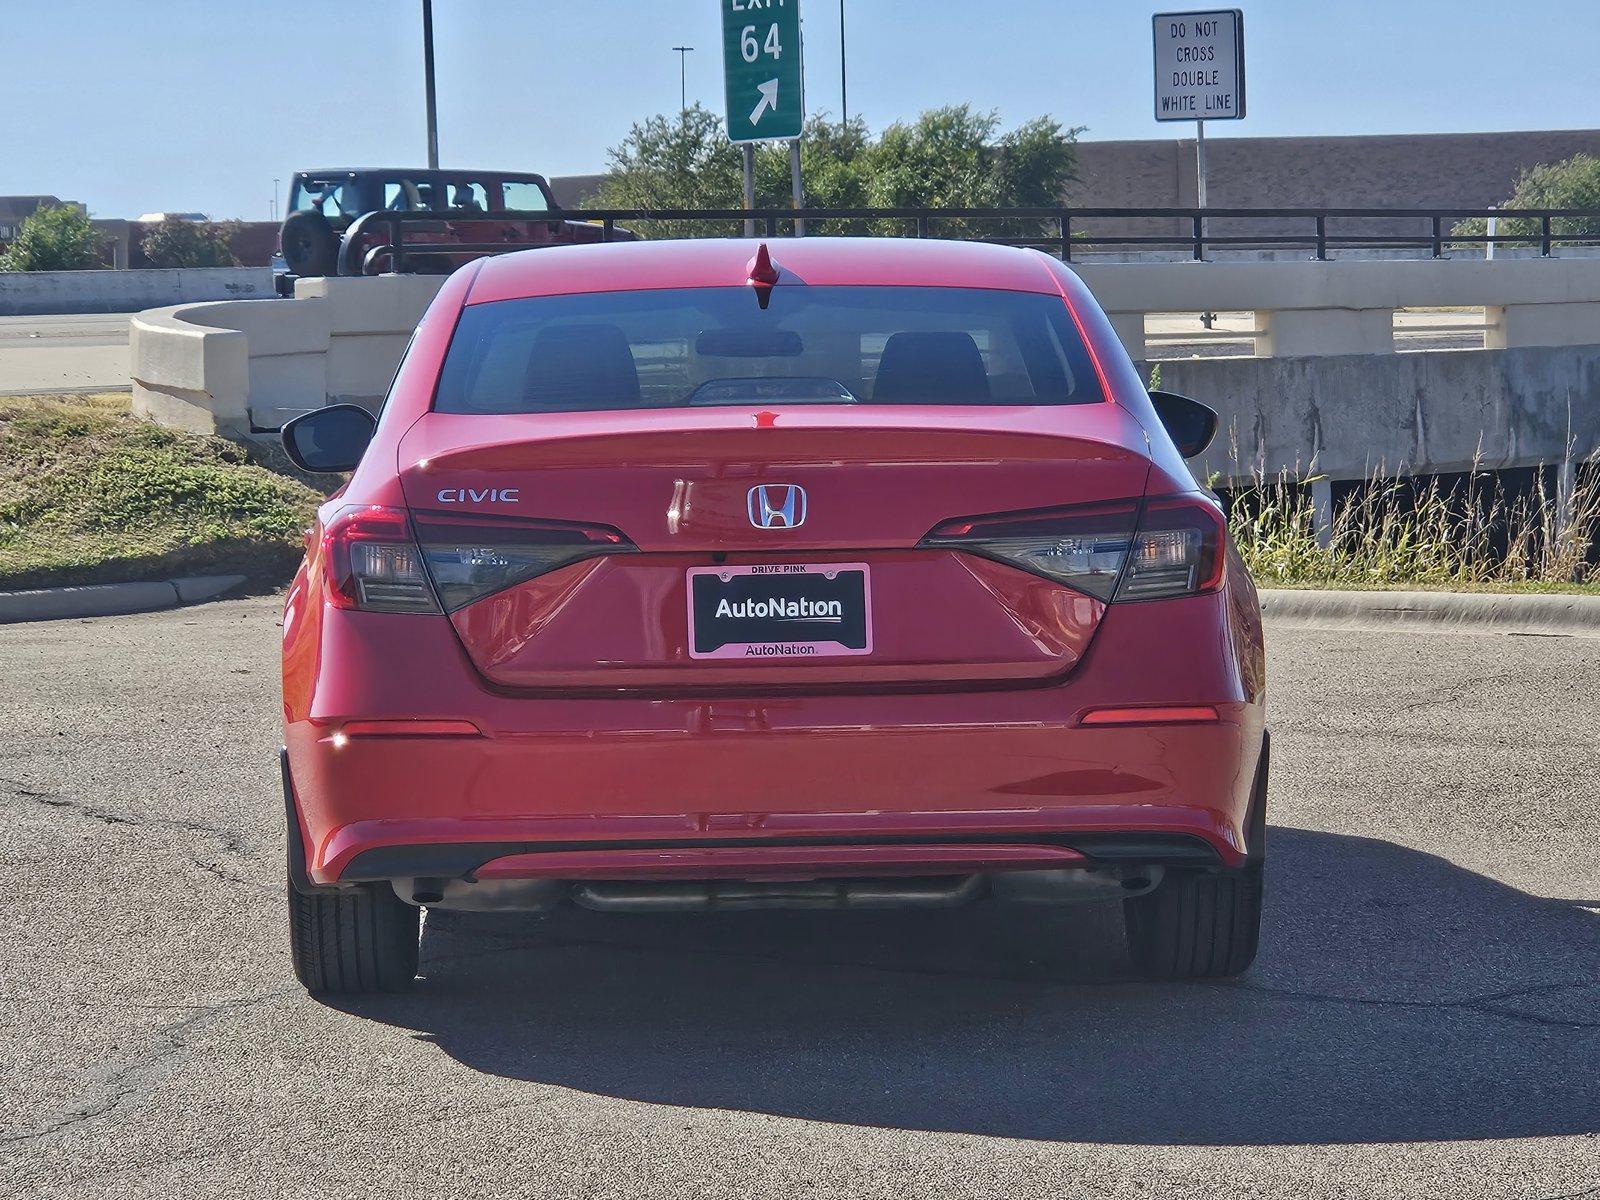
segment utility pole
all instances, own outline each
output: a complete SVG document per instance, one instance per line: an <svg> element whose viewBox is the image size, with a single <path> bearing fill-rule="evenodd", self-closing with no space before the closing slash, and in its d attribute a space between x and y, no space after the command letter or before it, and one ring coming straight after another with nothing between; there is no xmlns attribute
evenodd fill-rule
<svg viewBox="0 0 1600 1200"><path fill-rule="evenodd" d="M686 113L687 108L686 97L686 61L687 53L693 52L695 48L690 46L676 46L671 48L680 55L680 113Z"/></svg>
<svg viewBox="0 0 1600 1200"><path fill-rule="evenodd" d="M845 24L845 0L840 0L840 51L841 73L841 96L842 124L848 124L848 99Z"/></svg>
<svg viewBox="0 0 1600 1200"><path fill-rule="evenodd" d="M427 133L428 145L428 166L431 171L439 168L433 35L432 0L422 0Z"/></svg>

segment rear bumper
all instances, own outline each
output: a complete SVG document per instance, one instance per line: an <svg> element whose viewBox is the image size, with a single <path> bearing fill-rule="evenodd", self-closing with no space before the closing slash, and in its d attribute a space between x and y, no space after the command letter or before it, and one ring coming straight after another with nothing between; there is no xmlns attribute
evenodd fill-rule
<svg viewBox="0 0 1600 1200"><path fill-rule="evenodd" d="M1078 672L1062 685L1013 691L715 699L525 699L495 693L478 680L443 621L376 614L323 630L322 661L338 660L339 675L315 681L299 713L286 675L287 751L309 882L322 884L423 877L640 879L937 874L1055 868L1104 861L1238 867L1247 853L1244 828L1263 730L1263 700L1229 628L1227 592L1180 601L1112 608ZM1204 724L1085 727L1079 720L1089 706L1213 705L1222 719ZM416 718L470 719L483 733L475 737L348 736L351 721Z"/></svg>
<svg viewBox="0 0 1600 1200"><path fill-rule="evenodd" d="M1137 834L1103 832L1030 837L995 833L972 838L831 840L774 837L717 841L681 839L645 843L409 842L368 848L351 855L336 878L341 883L410 879L718 880L765 880L956 875L1032 870L1056 870L1108 865L1215 867L1239 864L1239 856L1218 852L1215 843L1203 837L1171 833Z"/></svg>

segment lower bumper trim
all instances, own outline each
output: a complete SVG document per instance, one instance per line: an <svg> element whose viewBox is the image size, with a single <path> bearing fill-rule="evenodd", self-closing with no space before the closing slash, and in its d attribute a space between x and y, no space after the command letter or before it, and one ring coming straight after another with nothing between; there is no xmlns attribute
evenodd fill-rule
<svg viewBox="0 0 1600 1200"><path fill-rule="evenodd" d="M799 837L731 838L654 841L495 842L398 845L372 848L357 854L340 874L339 883L372 882L409 878L473 879L480 869L497 860L525 856L553 857L568 853L619 851L669 852L726 848L853 847L912 845L972 848L979 851L996 845L1053 847L1076 853L1091 863L1153 865L1215 869L1226 865L1215 848L1199 837L1186 834L1093 832L1032 835L1009 833L989 838L919 836L900 838Z"/></svg>

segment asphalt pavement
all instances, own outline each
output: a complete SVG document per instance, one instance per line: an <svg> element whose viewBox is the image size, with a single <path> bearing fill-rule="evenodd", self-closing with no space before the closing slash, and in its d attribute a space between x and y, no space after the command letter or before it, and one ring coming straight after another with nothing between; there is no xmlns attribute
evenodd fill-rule
<svg viewBox="0 0 1600 1200"><path fill-rule="evenodd" d="M1235 984L1153 985L1129 976L1115 909L1034 910L985 906L953 913L457 916L428 922L414 995L323 1004L294 984L284 928L275 603L254 599L134 616L0 627L0 1197L432 1196L715 1197L1600 1196L1600 808L1600 639L1269 625L1274 770L1266 926L1259 964Z"/></svg>
<svg viewBox="0 0 1600 1200"><path fill-rule="evenodd" d="M122 389L130 387L129 330L131 314L65 314L60 315L0 317L0 395Z"/></svg>

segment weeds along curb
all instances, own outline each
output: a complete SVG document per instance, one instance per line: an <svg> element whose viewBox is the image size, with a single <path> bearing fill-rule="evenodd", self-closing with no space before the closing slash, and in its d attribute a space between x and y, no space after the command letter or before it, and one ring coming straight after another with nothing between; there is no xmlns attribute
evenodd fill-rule
<svg viewBox="0 0 1600 1200"><path fill-rule="evenodd" d="M242 575L187 577L166 581L125 583L4 592L0 592L0 624L69 618L112 616L158 610L215 598L244 582L246 577Z"/></svg>
<svg viewBox="0 0 1600 1200"><path fill-rule="evenodd" d="M1291 590L1273 589L1260 592L1264 618L1277 623L1370 628L1388 626L1512 634L1600 637L1600 595L1459 593L1453 592Z"/></svg>

